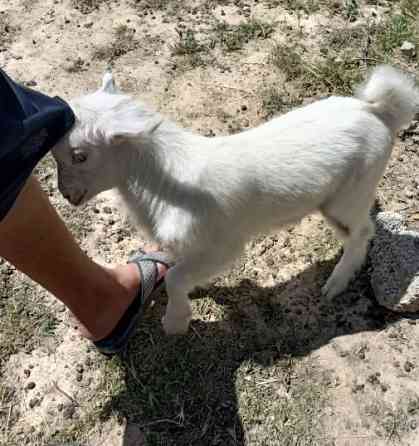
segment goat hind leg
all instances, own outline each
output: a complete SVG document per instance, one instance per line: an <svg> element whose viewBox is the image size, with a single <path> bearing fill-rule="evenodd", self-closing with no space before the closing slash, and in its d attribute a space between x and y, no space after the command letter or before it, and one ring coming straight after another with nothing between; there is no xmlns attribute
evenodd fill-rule
<svg viewBox="0 0 419 446"><path fill-rule="evenodd" d="M322 290L323 294L329 299L332 299L339 294L343 292L354 275L362 266L365 260L369 241L374 233L374 226L369 217L368 217L363 224L356 228L350 229L350 235L345 244L344 252L342 256Z"/></svg>

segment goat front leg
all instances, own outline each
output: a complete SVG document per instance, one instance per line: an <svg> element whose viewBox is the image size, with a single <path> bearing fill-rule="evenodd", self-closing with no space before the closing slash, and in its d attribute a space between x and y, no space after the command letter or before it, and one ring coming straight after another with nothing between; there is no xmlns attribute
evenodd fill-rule
<svg viewBox="0 0 419 446"><path fill-rule="evenodd" d="M234 260L240 252L242 244L233 245L231 242L229 246L224 242L225 248L224 250L211 249L201 254L196 254L188 258L171 268L166 275L166 288L169 300L167 306L165 315L162 322L165 333L169 335L178 334L185 334L188 330L189 325L192 315L191 305L188 295L196 286L201 285L224 270L226 266Z"/></svg>
<svg viewBox="0 0 419 446"><path fill-rule="evenodd" d="M192 315L192 309L188 294L192 289L188 283L187 278L188 276L186 263L182 263L171 268L167 273L165 278L167 294L168 294L168 302L165 315L163 318L162 322L164 330L167 335L185 334L188 330L189 325Z"/></svg>

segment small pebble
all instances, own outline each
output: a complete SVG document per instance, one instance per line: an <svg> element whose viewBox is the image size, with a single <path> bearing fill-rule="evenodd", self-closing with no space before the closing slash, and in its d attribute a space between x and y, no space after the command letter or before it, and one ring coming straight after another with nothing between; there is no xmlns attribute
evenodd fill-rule
<svg viewBox="0 0 419 446"><path fill-rule="evenodd" d="M40 404L40 402L39 398L32 398L29 402L29 406L31 409Z"/></svg>
<svg viewBox="0 0 419 446"><path fill-rule="evenodd" d="M26 377L29 377L31 373L32 372L28 369L24 369L24 372L23 372Z"/></svg>
<svg viewBox="0 0 419 446"><path fill-rule="evenodd" d="M377 373L374 373L368 376L367 380L370 384L374 385L378 385L380 382L378 377L380 376L377 371Z"/></svg>
<svg viewBox="0 0 419 446"><path fill-rule="evenodd" d="M389 386L386 384L385 383L381 383L380 386L382 391L385 392L389 389Z"/></svg>
<svg viewBox="0 0 419 446"><path fill-rule="evenodd" d="M81 364L77 364L76 369L77 373L82 374L84 371L83 365Z"/></svg>
<svg viewBox="0 0 419 446"><path fill-rule="evenodd" d="M360 382L361 381L355 380L352 387L352 391L353 393L357 393L364 390L365 386L365 384Z"/></svg>
<svg viewBox="0 0 419 446"><path fill-rule="evenodd" d="M30 390L35 388L36 384L33 382L29 382L26 387L26 389Z"/></svg>
<svg viewBox="0 0 419 446"><path fill-rule="evenodd" d="M415 365L410 361L406 361L404 365L404 370L408 373L412 371L415 367Z"/></svg>

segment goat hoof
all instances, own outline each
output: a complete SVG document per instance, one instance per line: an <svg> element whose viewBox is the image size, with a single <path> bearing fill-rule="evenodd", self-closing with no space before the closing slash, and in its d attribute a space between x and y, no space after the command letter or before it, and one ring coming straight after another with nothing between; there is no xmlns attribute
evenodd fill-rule
<svg viewBox="0 0 419 446"><path fill-rule="evenodd" d="M187 333L189 326L190 318L175 318L164 316L162 320L163 329L166 335L183 335Z"/></svg>
<svg viewBox="0 0 419 446"><path fill-rule="evenodd" d="M346 287L346 285L337 280L335 280L331 278L327 282L322 288L322 294L327 300L332 301L333 299L344 291Z"/></svg>

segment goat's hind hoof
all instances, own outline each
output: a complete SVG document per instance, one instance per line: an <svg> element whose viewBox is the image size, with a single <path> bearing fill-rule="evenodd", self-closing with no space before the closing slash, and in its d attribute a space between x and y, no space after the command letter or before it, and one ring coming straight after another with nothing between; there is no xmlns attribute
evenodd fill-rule
<svg viewBox="0 0 419 446"><path fill-rule="evenodd" d="M162 319L162 323L164 331L166 335L183 335L187 333L189 328L190 321L191 317L183 318L171 318L165 315Z"/></svg>
<svg viewBox="0 0 419 446"><path fill-rule="evenodd" d="M322 288L322 295L329 301L331 301L345 290L346 286L345 286L338 281L332 278L327 281L327 282Z"/></svg>

